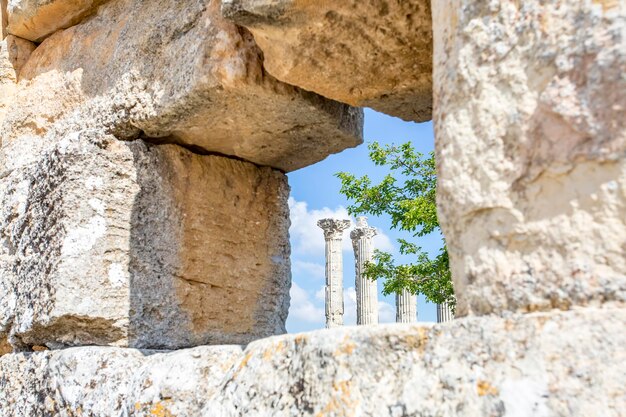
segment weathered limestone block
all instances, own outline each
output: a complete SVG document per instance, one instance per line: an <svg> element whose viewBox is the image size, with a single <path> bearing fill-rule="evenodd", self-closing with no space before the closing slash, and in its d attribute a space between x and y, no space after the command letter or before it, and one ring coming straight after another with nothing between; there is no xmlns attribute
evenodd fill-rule
<svg viewBox="0 0 626 417"><path fill-rule="evenodd" d="M26 62L34 49L35 45L28 41L9 35L0 42L0 124L1 124L12 102L17 86L16 86L20 70ZM0 136L0 145L2 142L2 136Z"/></svg>
<svg viewBox="0 0 626 417"><path fill-rule="evenodd" d="M8 31L12 34L29 40L38 42L55 31L75 25L87 16L95 11L96 8L107 0L10 0L7 10L8 14Z"/></svg>
<svg viewBox="0 0 626 417"><path fill-rule="evenodd" d="M267 71L280 80L355 106L365 106L410 121L426 121L431 119L432 107L432 33L430 0L388 0L370 1L354 0L334 1L290 0L223 0L222 9L224 16L249 29L263 52Z"/></svg>
<svg viewBox="0 0 626 417"><path fill-rule="evenodd" d="M77 132L29 157L28 149L19 142L3 148L3 182L0 191L1 268L0 329L18 349L39 345L51 348L90 344L158 348L171 348L220 343L246 343L257 338L283 333L288 308L290 275L288 235L288 187L285 175L275 170L219 156L200 156L175 145L149 145L142 141L124 142L97 132Z"/></svg>
<svg viewBox="0 0 626 417"><path fill-rule="evenodd" d="M103 128L120 139L148 137L153 141L182 143L203 150L238 157L259 164L290 171L317 162L331 154L362 143L362 111L280 82L265 73L262 63L262 55L250 33L221 18L218 0L185 0L173 2L169 0L112 0L99 8L97 14L80 24L50 36L37 48L22 71L18 92L13 107L0 131L1 136L14 140L27 136L47 136L48 141L67 132L89 128Z"/></svg>
<svg viewBox="0 0 626 417"><path fill-rule="evenodd" d="M4 356L0 361L0 413L1 417L52 416L106 416L121 415L144 416L199 416L207 398L214 396L221 385L225 374L241 357L242 348L235 346L217 346L213 347L201 347L173 352L153 352L128 349L93 347L75 348L55 352L49 351L36 354L16 354ZM119 414L123 409L128 414Z"/></svg>
<svg viewBox="0 0 626 417"><path fill-rule="evenodd" d="M435 113L439 183L438 194L441 222L448 244L460 315L508 311L533 311L626 300L626 76L626 0L565 2L556 1L492 2L446 0L433 2L435 63L434 78Z"/></svg>
<svg viewBox="0 0 626 417"><path fill-rule="evenodd" d="M588 309L584 310L513 315L506 319L496 316L463 318L444 325L395 325L351 327L275 337L253 342L242 352L236 347L213 347L144 356L139 351L111 348L81 348L29 354L10 354L0 358L0 416L17 417L39 415L78 416L160 415L233 417L238 416L505 416L620 417L626 414L626 356L625 309Z"/></svg>
<svg viewBox="0 0 626 417"><path fill-rule="evenodd" d="M7 35L8 18L7 7L7 1L9 0L0 0L0 40L3 40Z"/></svg>

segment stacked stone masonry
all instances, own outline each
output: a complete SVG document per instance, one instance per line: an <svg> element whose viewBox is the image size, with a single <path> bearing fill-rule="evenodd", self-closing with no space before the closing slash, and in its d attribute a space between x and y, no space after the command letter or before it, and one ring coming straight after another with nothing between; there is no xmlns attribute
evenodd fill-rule
<svg viewBox="0 0 626 417"><path fill-rule="evenodd" d="M39 353L6 355L0 358L0 414L9 409L22 416L201 416L418 416L422 415L467 416L596 416L621 417L626 410L625 378L623 373L626 317L623 309L590 309L585 310L518 315L505 319L493 316L464 318L444 325L395 325L346 327L296 335L279 336L253 342L244 349L234 346L201 347L173 352L148 352L129 349L86 347Z"/></svg>
<svg viewBox="0 0 626 417"><path fill-rule="evenodd" d="M0 416L7 416L457 416L626 416L626 77L626 0L431 1L189 0L0 0ZM457 299L457 318L450 323L347 327L297 335L282 334L289 302L288 187L285 174L362 142L362 111L350 105L369 106L408 120L435 120L439 215L447 243Z"/></svg>
<svg viewBox="0 0 626 417"><path fill-rule="evenodd" d="M27 40L39 42L56 31L66 28L78 23L89 15L95 12L98 6L108 0L0 0L6 4L7 23L10 18L11 25L6 29L13 34Z"/></svg>
<svg viewBox="0 0 626 417"><path fill-rule="evenodd" d="M284 173L223 157L197 155L175 145L150 145L142 141L124 142L111 137L85 131L68 136L28 162L28 148L10 145L3 148L3 157L14 164L3 174L0 215L2 230L2 291L0 295L0 316L12 343L18 347L41 345L53 348L91 344L155 348L171 348L219 343L245 343L260 337L283 333L288 306L289 268L287 185Z"/></svg>
<svg viewBox="0 0 626 417"><path fill-rule="evenodd" d="M98 9L96 14L80 24L53 34L37 48L20 73L20 86L0 132L4 141L26 136L42 136L51 141L61 129L100 128L120 139L132 140L141 137L157 143L178 143L202 152L213 152L244 159L253 163L289 171L320 161L328 155L362 143L362 111L280 82L265 72L260 51L249 32L221 18L219 14L219 2L212 0L185 0L174 2L167 0L110 0Z"/></svg>
<svg viewBox="0 0 626 417"><path fill-rule="evenodd" d="M0 316L0 343L3 349L58 348L90 344L168 349L216 343L246 343L257 338L283 333L289 301L288 185L283 171L294 170L361 142L362 111L279 82L264 72L261 52L248 32L221 18L218 1L188 0L182 2L125 0L85 3L67 1L33 2L15 0L5 8L9 33L20 33L16 28L44 29L43 21L57 23L40 45L10 34L0 45L0 121L2 176L0 221L2 225ZM84 19L67 29L53 14L73 7Z"/></svg>
<svg viewBox="0 0 626 417"><path fill-rule="evenodd" d="M432 33L430 0L380 0L376 1L344 0L339 2L306 0L223 0L222 9L225 16L250 30L263 51L267 71L280 80L352 105L370 107L405 120L422 122L432 119Z"/></svg>

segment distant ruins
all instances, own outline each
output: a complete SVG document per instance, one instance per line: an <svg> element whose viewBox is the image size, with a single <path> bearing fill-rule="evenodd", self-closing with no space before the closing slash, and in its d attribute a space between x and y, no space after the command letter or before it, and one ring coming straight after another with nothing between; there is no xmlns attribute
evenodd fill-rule
<svg viewBox="0 0 626 417"><path fill-rule="evenodd" d="M326 281L325 294L326 328L333 328L343 325L344 304L343 297L343 264L342 245L343 231L350 227L350 220L327 219L318 220L318 226L323 229L326 243L325 248ZM378 293L376 281L367 278L364 274L364 265L373 260L373 246L372 239L376 234L376 229L368 226L366 217L358 217L356 225L350 234L355 258L355 281L357 317L357 325L379 324ZM417 323L417 297L405 289L400 294L396 294L396 323ZM437 322L441 323L453 320L454 314L447 304L437 306Z"/></svg>
<svg viewBox="0 0 626 417"><path fill-rule="evenodd" d="M626 407L626 0L539 1L413 0L337 1L277 0L0 0L0 416L467 416L625 416ZM291 278L287 173L363 143L363 106L414 122L433 120L436 144L438 217L447 243L457 300L456 318L449 323L341 327L285 336ZM341 289L337 270L328 271L332 324L340 325ZM374 301L363 281L362 321L373 320ZM368 258L367 232L354 236L360 261ZM336 238L329 226L329 244L336 257ZM398 316L412 315L405 302Z"/></svg>

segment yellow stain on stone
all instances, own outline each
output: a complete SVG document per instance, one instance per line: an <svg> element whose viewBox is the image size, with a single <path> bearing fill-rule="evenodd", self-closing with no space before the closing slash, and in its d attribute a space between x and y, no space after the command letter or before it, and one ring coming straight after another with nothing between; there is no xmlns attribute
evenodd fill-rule
<svg viewBox="0 0 626 417"><path fill-rule="evenodd" d="M493 395L497 395L499 394L499 390L495 387L488 383L487 381L479 380L477 383L477 391L479 396Z"/></svg>
<svg viewBox="0 0 626 417"><path fill-rule="evenodd" d="M619 3L619 0L593 0L593 3L598 4L600 4L605 12L608 10L614 9L614 8L618 7Z"/></svg>
<svg viewBox="0 0 626 417"><path fill-rule="evenodd" d="M34 345L36 346L32 346L32 351L36 352L40 352L50 350L46 347L44 346Z"/></svg>
<svg viewBox="0 0 626 417"><path fill-rule="evenodd" d="M239 364L237 368L234 372L232 377L233 379L237 377L240 371L245 367L246 367L250 359L252 358L253 354L249 351L244 357Z"/></svg>
<svg viewBox="0 0 626 417"><path fill-rule="evenodd" d="M299 335L297 335L294 340L295 344L298 345L304 344L307 340L307 338L305 335L301 334Z"/></svg>
<svg viewBox="0 0 626 417"><path fill-rule="evenodd" d="M421 355L425 350L426 346L429 340L428 329L423 327L417 327L417 334L409 334L404 337L404 342L409 349L418 351Z"/></svg>
<svg viewBox="0 0 626 417"><path fill-rule="evenodd" d="M168 409L166 405L163 403L167 403L171 402L170 400L166 400L164 401L155 403L150 410L150 415L156 417L175 417Z"/></svg>
<svg viewBox="0 0 626 417"><path fill-rule="evenodd" d="M248 352L244 357L241 362L238 368L238 371L242 370L245 366L246 367L249 361L252 357L252 353L250 352Z"/></svg>
<svg viewBox="0 0 626 417"><path fill-rule="evenodd" d="M352 342L349 336L345 336L342 342L340 343L338 348L333 352L333 356L345 355L349 355L353 353L356 348L356 343Z"/></svg>
<svg viewBox="0 0 626 417"><path fill-rule="evenodd" d="M287 347L287 343L285 341L281 341L276 344L271 346L263 352L263 360L267 361L268 360L272 358L275 354L279 354L284 351L285 351Z"/></svg>
<svg viewBox="0 0 626 417"><path fill-rule="evenodd" d="M333 397L329 403L319 412L316 415L316 417L323 417L331 415L346 417L355 416L358 403L358 401L351 398L350 380L344 380L333 382Z"/></svg>

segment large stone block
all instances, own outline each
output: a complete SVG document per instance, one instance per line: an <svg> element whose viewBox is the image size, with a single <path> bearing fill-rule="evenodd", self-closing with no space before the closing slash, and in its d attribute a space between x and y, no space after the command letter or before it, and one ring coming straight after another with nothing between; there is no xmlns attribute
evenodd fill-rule
<svg viewBox="0 0 626 417"><path fill-rule="evenodd" d="M9 108L12 104L17 87L17 82L20 70L26 62L34 49L35 45L28 41L10 35L0 41L0 125L1 125ZM0 145L2 142L2 136L0 136Z"/></svg>
<svg viewBox="0 0 626 417"><path fill-rule="evenodd" d="M10 354L0 358L0 416L141 416L150 415L235 417L240 416L483 416L620 417L626 414L626 356L625 309L589 309L574 311L512 315L506 319L495 316L466 318L442 325L395 325L349 327L295 335L278 336L254 342L242 352L236 347L214 347L148 355L128 349L90 347L29 354Z"/></svg>
<svg viewBox="0 0 626 417"><path fill-rule="evenodd" d="M112 0L99 8L97 14L80 24L50 36L35 51L22 71L19 87L12 109L0 131L1 135L13 141L25 136L49 136L46 141L70 131L88 128L105 129L120 139L149 138L154 141L179 143L203 150L241 158L258 164L290 171L317 162L331 154L362 143L362 111L280 82L264 72L262 54L250 33L221 18L218 0L186 0L173 2L169 0Z"/></svg>
<svg viewBox="0 0 626 417"><path fill-rule="evenodd" d="M33 41L40 41L44 38L57 30L69 27L79 22L87 16L95 11L96 8L107 0L11 0L8 5L8 31L12 34Z"/></svg>
<svg viewBox="0 0 626 417"><path fill-rule="evenodd" d="M201 416L206 399L216 395L226 373L241 357L242 348L238 346L216 346L169 352L142 351L131 349L92 347L76 348L53 352L44 352L32 355L26 354L16 354L4 356L0 360L0 417L57 416L61 417L96 416Z"/></svg>
<svg viewBox="0 0 626 417"><path fill-rule="evenodd" d="M0 40L2 40L6 37L7 33L8 20L7 5L7 0L0 0Z"/></svg>
<svg viewBox="0 0 626 417"><path fill-rule="evenodd" d="M19 349L40 345L53 348L89 344L160 348L174 348L204 344L241 343L283 332L289 301L290 271L288 234L289 222L287 200L289 191L285 175L278 171L223 157L198 155L176 145L149 145L142 141L124 142L97 132L75 133L32 154L34 143L17 142L4 147L0 215L0 330Z"/></svg>
<svg viewBox="0 0 626 417"><path fill-rule="evenodd" d="M351 105L371 107L379 111L411 121L423 122L431 119L432 107L432 37L430 1L421 0L343 1L279 0L223 0L222 14L251 31L264 54L264 64L270 74L283 81Z"/></svg>
<svg viewBox="0 0 626 417"><path fill-rule="evenodd" d="M435 37L435 112L439 182L438 194L441 223L447 239L460 314L546 310L614 301L626 303L626 76L626 0L606 2L588 0L577 2L544 1L504 2L462 1L433 1Z"/></svg>

